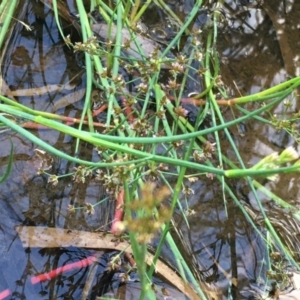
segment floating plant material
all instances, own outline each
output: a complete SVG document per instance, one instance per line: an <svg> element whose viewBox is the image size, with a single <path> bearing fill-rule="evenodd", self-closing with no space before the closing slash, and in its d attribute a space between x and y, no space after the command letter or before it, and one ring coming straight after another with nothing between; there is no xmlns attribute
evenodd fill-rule
<svg viewBox="0 0 300 300"><path fill-rule="evenodd" d="M54 162L54 160L52 156L45 151L40 149L36 149L34 150L35 154L31 159L32 163L32 166L35 168L46 171L51 170L53 166Z"/></svg>
<svg viewBox="0 0 300 300"><path fill-rule="evenodd" d="M142 36L138 34L135 35L131 34L129 30L125 28L122 28L121 33L121 41L122 45L129 45L122 49L123 52L132 57L136 59L142 59L142 56L137 45L139 45L144 53L143 57L150 57L151 54L155 52L159 46L156 42L149 38ZM93 31L103 39L108 40L114 41L117 33L117 29L116 25L112 24L111 25L105 24L93 24L92 27ZM158 49L158 57L161 53Z"/></svg>
<svg viewBox="0 0 300 300"><path fill-rule="evenodd" d="M101 250L114 250L125 251L129 253L133 252L129 243L125 241L120 241L116 243L112 236L94 232L88 232L73 230L68 230L57 228L36 227L26 226L16 226L15 229L18 233L24 247L39 247L46 248L69 247L91 248ZM189 283L184 282L172 269L159 259L156 263L155 269L157 274L159 274L163 279L177 287L177 289L191 299L200 299ZM217 290L213 287L202 282L208 300L218 299ZM148 252L145 263L150 266L153 262L154 256ZM77 264L70 264L67 268L71 269L72 268L77 267ZM33 281L35 282L41 279L41 277L35 276ZM83 262L86 263L93 258L90 257ZM63 272L63 269L59 269L59 272ZM80 262L80 267L82 267L82 262Z"/></svg>

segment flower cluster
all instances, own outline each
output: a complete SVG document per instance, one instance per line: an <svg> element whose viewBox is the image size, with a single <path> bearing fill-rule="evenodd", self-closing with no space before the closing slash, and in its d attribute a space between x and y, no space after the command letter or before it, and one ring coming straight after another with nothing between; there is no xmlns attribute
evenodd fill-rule
<svg viewBox="0 0 300 300"><path fill-rule="evenodd" d="M73 175L73 180L77 183L85 183L86 178L92 176L92 170L90 168L83 166L79 166L73 169L75 170L75 171Z"/></svg>
<svg viewBox="0 0 300 300"><path fill-rule="evenodd" d="M123 183L125 179L126 180L130 179L130 172L134 169L135 165L120 165L113 167L110 172L104 172L104 171L100 169L96 171L96 180L102 181L104 186L106 189L106 193L111 195L118 194L123 187ZM118 158L113 162L118 162L127 161L128 157L126 155L122 158Z"/></svg>
<svg viewBox="0 0 300 300"><path fill-rule="evenodd" d="M277 169L282 165L297 160L293 165L294 166L300 166L299 154L298 153L295 149L294 147L288 147L279 155L278 151L273 153L265 157L252 167L251 169L258 170L268 170ZM270 180L274 180L278 178L277 174L273 175L266 177Z"/></svg>
<svg viewBox="0 0 300 300"><path fill-rule="evenodd" d="M170 192L167 187L162 187L158 189L155 189L155 184L148 182L143 185L141 189L141 193L140 197L125 205L125 209L131 213L125 215L124 224L127 229L133 233L135 233L137 241L142 244L146 244L150 242L155 236L160 229L163 224L171 218L171 210L161 203L165 200L165 198L169 196Z"/></svg>
<svg viewBox="0 0 300 300"><path fill-rule="evenodd" d="M211 143L208 141L207 141L203 144L202 151L196 150L193 153L193 157L195 161L200 163L206 160L206 159L210 159L212 158L212 154L215 153L216 149L215 148L216 143Z"/></svg>

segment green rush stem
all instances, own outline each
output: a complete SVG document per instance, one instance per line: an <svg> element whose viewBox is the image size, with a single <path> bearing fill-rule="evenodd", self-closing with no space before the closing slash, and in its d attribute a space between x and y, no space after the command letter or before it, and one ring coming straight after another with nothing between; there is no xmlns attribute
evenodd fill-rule
<svg viewBox="0 0 300 300"><path fill-rule="evenodd" d="M132 248L133 254L135 259L141 287L142 289L140 297L141 300L146 299L151 299L155 300L154 292L149 288L150 284L146 273L146 266L147 244L139 244L136 238L137 233L133 232L134 231L129 230L130 243ZM128 221L132 221L132 212L129 208L131 201L131 196L127 180L124 180L123 183L124 187L125 199L125 211Z"/></svg>
<svg viewBox="0 0 300 300"><path fill-rule="evenodd" d="M122 23L123 25L126 21L127 20L130 18L128 17L131 9L132 9L132 5L130 0L129 1L127 0L127 1L124 5L124 11L122 15ZM136 5L137 1L136 0L134 5Z"/></svg>
<svg viewBox="0 0 300 300"><path fill-rule="evenodd" d="M53 8L53 10L55 18L56 24L59 30L60 34L65 41L65 37L62 29L60 24L59 17L57 2L57 0L52 0Z"/></svg>
<svg viewBox="0 0 300 300"><path fill-rule="evenodd" d="M181 192L185 174L187 169L186 167L181 167L179 173L175 188L174 189L173 197L171 205L171 216L172 214L173 216L175 207L178 202L179 197ZM162 234L162 236L157 247L157 250L154 257L153 261L154 263L150 268L148 272L149 277L151 278L153 274L156 261L159 259L160 253L170 228L170 220L168 220L165 224ZM190 141L190 144L188 150L187 150L183 159L184 161L188 161L190 157L193 150L193 146L195 141L195 138ZM177 257L176 261L178 265L179 269L182 269L181 264L184 260L185 259ZM169 236L168 241L170 243L174 246L175 244L171 236ZM201 288L200 290L197 283L196 286L198 291L199 289L199 293L203 294L201 290ZM185 278L184 274L181 274L181 275L183 279ZM202 299L206 299L205 297ZM177 253L179 252L178 250Z"/></svg>
<svg viewBox="0 0 300 300"><path fill-rule="evenodd" d="M90 132L94 132L92 117L92 114L90 109L91 105L92 83L92 73L93 75L91 58L89 54L85 52L85 60L87 80L86 83L86 89L85 100L83 109L78 130L82 130L83 122L87 113L89 128ZM88 38L93 36L84 6L82 0L76 0L76 2L79 13L81 25L81 29L83 38L83 42L87 42ZM75 153L78 153L78 151L80 140L77 138L75 150Z"/></svg>
<svg viewBox="0 0 300 300"><path fill-rule="evenodd" d="M263 217L265 223L268 229L279 246L282 250L287 256L290 261L296 266L297 266L296 262L295 261L290 253L282 243L273 226L266 215L265 211L259 199L254 186L253 187L252 179L248 177L247 176L247 180L250 187L256 199L257 204ZM227 137L237 157L239 162L242 166L243 170L238 170L240 171L246 171L245 168L243 161L240 156L238 151L229 133L227 128L224 129L224 130ZM210 91L209 95L215 111L216 111L220 120L223 124L225 123L222 116L220 109L216 102L214 95ZM210 73L207 71L205 76L207 85L209 84ZM209 62L208 57L206 57L206 63L208 64ZM224 187L224 177L221 178ZM217 57L215 56L216 65L218 65L217 61ZM208 46L210 42L211 41L209 37L208 39ZM233 172L230 174L238 174L238 172ZM250 174L246 172L245 172L246 176ZM259 94L263 95L263 92ZM211 35L208 36L211 37ZM296 81L295 84L297 84Z"/></svg>
<svg viewBox="0 0 300 300"><path fill-rule="evenodd" d="M235 98L234 101L235 104L243 104L251 102L260 101L267 98L264 97L268 96L267 97L272 95L272 99L273 98L278 96L275 94L284 89L289 89L292 85L295 89L299 84L300 86L300 76L299 76L290 80L277 85L268 89L264 91L259 92L253 95L244 96L239 98ZM271 94L276 93L273 95Z"/></svg>
<svg viewBox="0 0 300 300"><path fill-rule="evenodd" d="M104 3L105 2L101 0L97 0L96 2L99 8L99 12L101 16L102 16L107 23L109 23L111 21L113 13L109 6L108 6Z"/></svg>
<svg viewBox="0 0 300 300"><path fill-rule="evenodd" d="M138 12L135 15L133 19L131 16L131 24L134 24L138 22L143 14L151 3L152 3L153 0L147 0L147 2L145 2Z"/></svg>
<svg viewBox="0 0 300 300"><path fill-rule="evenodd" d="M121 53L122 35L121 37L122 32L122 28L123 26L122 21L122 17L123 11L122 2L119 0L118 0L117 5L117 30L115 40L114 50L113 69L113 77L117 77L119 72L119 61L118 56L119 58Z"/></svg>
<svg viewBox="0 0 300 300"><path fill-rule="evenodd" d="M208 93L213 87L215 83L213 79L208 87L206 87L204 91L200 93L193 97L195 99L199 99L203 97L208 94Z"/></svg>
<svg viewBox="0 0 300 300"><path fill-rule="evenodd" d="M194 54L195 52L195 48L193 48L190 53L187 65L188 66L185 70L184 75L181 81L180 86L180 90L178 96L177 98L176 96L176 105L174 106L178 106L180 104L180 100L178 99L181 99L185 89L187 80L188 78L189 72L189 68L190 68L193 61Z"/></svg>
<svg viewBox="0 0 300 300"><path fill-rule="evenodd" d="M13 0L11 1L3 1L0 5L0 14L3 18L4 13L5 15L5 16L3 24L1 24L0 37L0 50L2 50L4 40L8 31L9 26L13 17L13 14L16 8L19 1L17 0Z"/></svg>
<svg viewBox="0 0 300 300"><path fill-rule="evenodd" d="M175 45L180 38L194 19L197 14L198 13L202 3L202 0L197 0L196 3L190 13L190 14L188 18L177 34L174 38L170 43L168 47L163 51L161 58L164 58L170 51Z"/></svg>
<svg viewBox="0 0 300 300"><path fill-rule="evenodd" d="M80 131L66 125L55 122L53 125L54 121L48 120L42 117L35 117L31 118L26 114L27 118L38 123L65 133L77 138L79 138L96 146L101 146L109 149L113 149L118 151L122 153L127 153L151 161L151 160L163 163L177 166L181 166L218 174L223 176L224 171L217 168L208 168L207 166L187 161L179 160L167 157L156 155L148 154L144 152L137 150L131 148L127 146L109 142L102 139L97 138L93 137L90 133ZM51 153L63 157L64 153L58 151L54 148L41 140L20 126L6 118L2 115L0 115L0 121L1 121L12 129L18 132L35 143L39 145L44 148ZM80 160L81 163L85 165L94 165L93 163L86 161ZM22 117L25 117L24 112ZM0 105L0 111L1 109L1 103Z"/></svg>
<svg viewBox="0 0 300 300"><path fill-rule="evenodd" d="M298 209L294 206L288 203L273 193L268 189L255 180L253 180L253 182L254 186L267 196L271 198L276 204L284 208L284 209L288 209L291 210L292 215L299 221L300 221L300 217ZM294 212L295 211L297 212Z"/></svg>
<svg viewBox="0 0 300 300"><path fill-rule="evenodd" d="M235 195L225 181L224 182L224 187L226 191L243 213L248 222L251 224L254 229L263 240L264 238L259 230L241 203L239 199L237 199ZM236 169L237 169L237 166L235 165L223 155L222 156L222 160L229 165L230 165L231 168ZM185 125L190 131L194 130L191 126L190 124L184 124L184 126L183 125L182 120L180 123L180 127L182 131L184 131L184 127ZM202 143L207 142L205 138L201 136L198 136L198 138ZM216 175L217 179L221 182L223 182L223 177ZM206 162L208 166L212 166L212 164L209 160Z"/></svg>
<svg viewBox="0 0 300 300"><path fill-rule="evenodd" d="M284 97L279 98L268 104L252 112L247 115L243 116L229 122L213 127L203 130L197 131L190 133L179 135L175 135L168 137L159 137L151 138L147 137L129 138L121 138L117 137L98 134L92 134L93 136L101 138L108 141L112 141L126 143L148 144L168 142L172 142L182 140L187 140L196 137L200 135L206 135L210 133L224 129L237 124L265 111L272 107L275 104L281 101L286 97L288 93L283 96ZM156 84L156 91L160 89Z"/></svg>
<svg viewBox="0 0 300 300"><path fill-rule="evenodd" d="M135 18L137 14L137 12L140 6L140 0L135 0L132 8L131 9L130 21L133 21L133 19L135 23L136 22ZM130 4L130 1L128 1L127 4ZM129 12L129 9L128 10Z"/></svg>
<svg viewBox="0 0 300 300"><path fill-rule="evenodd" d="M152 155L130 148L130 147L117 144L117 143L122 142L124 138L115 139L116 143L110 142L103 138L104 135L97 135L89 132L81 131L55 121L49 120L43 117L39 116L36 117L9 107L9 106L0 104L0 110L4 111L7 113L21 117L60 131L88 142L97 146L103 146L107 148L114 149L123 153L123 152L163 163L169 163L172 165L183 166L210 173L213 173L217 175L224 175L228 177L260 176L266 176L286 172L293 172L299 170L299 166L282 167L282 168L271 170L257 170L249 169L229 170L225 171L217 168L209 168L203 165L187 161L172 159L174 158L164 157L157 155ZM3 116L0 116L4 124L17 131L24 134L32 140L43 142L21 127ZM199 136L199 132L194 132L190 134L185 134L177 136L177 140L187 140L186 136L195 137ZM160 138L150 138L151 142L156 144L160 142ZM136 138L129 138L131 137L125 139L128 144L132 143ZM48 145L49 152L53 153L52 147ZM277 99L273 104L282 100L283 99ZM169 138L166 136L165 140ZM141 140L144 138L137 138ZM90 164L86 162L85 164Z"/></svg>
<svg viewBox="0 0 300 300"><path fill-rule="evenodd" d="M60 123L38 116L37 117L12 109L7 106L0 104L0 110L4 111L7 113L21 117L60 131L70 135L74 137L79 138L96 146L101 146L119 151L122 153L127 153L143 158L155 161L184 167L188 167L193 169L215 174L218 175L224 175L228 177L233 177L256 176L256 175L265 176L286 172L293 172L299 170L299 166L284 167L272 170L255 170L251 169L245 170L241 169L237 170L229 170L225 171L218 168L210 168L206 166L188 161L174 159L157 155L150 155L141 151L136 150L126 146L110 142L102 138L103 135L96 135L92 133L81 131ZM2 115L1 118L6 125L20 133L21 133L31 140L42 144L43 142L32 134L13 122L9 120ZM52 146L46 144L49 152L53 153L54 151ZM129 145L131 142L137 138L125 138ZM152 143L158 143L159 138L151 138ZM176 140L186 139L186 136L192 134L186 134ZM196 137L200 134L196 132L191 137ZM90 165L90 162L85 162L84 165ZM122 142L120 137L116 142ZM281 100L279 98L276 102ZM137 139L143 139L142 137Z"/></svg>
<svg viewBox="0 0 300 300"><path fill-rule="evenodd" d="M3 0L0 4L0 14L2 17L5 13L5 11L4 13L5 9L7 9L8 3L12 1L8 0ZM14 11L15 10L11 11L14 12ZM3 24L2 25L3 27Z"/></svg>
<svg viewBox="0 0 300 300"><path fill-rule="evenodd" d="M140 114L140 118L144 118L144 117L149 106L150 94L152 90L157 82L158 80L159 74L157 71L149 80L149 87L147 93L146 91L145 99L144 101L142 110Z"/></svg>
<svg viewBox="0 0 300 300"><path fill-rule="evenodd" d="M214 31L209 33L207 40L206 48L205 63L205 67L207 70L204 76L206 86L209 87L215 82L215 78L219 75L219 63L217 58L217 54L212 45L212 36L214 36L214 42L217 35L217 28L218 27L214 26ZM219 108L216 104L214 96L211 88L208 92L207 97L210 99L211 113L214 126L213 127L217 125L216 118L216 113L219 118L222 124L225 124L221 113ZM218 131L215 131L214 134L215 140L217 147L217 152L219 164L220 167L223 168L223 164L221 146ZM224 190L225 188L225 181L223 176L219 178L221 185L224 207L226 215L228 219L227 202ZM236 148L229 133L227 128L224 129L226 135L235 151L235 152L239 153ZM210 80L212 76L209 68L211 59L214 63L214 70L213 81ZM211 53L213 53L213 58L210 57ZM214 24L216 23L214 18Z"/></svg>
<svg viewBox="0 0 300 300"><path fill-rule="evenodd" d="M275 203L282 207L286 209L290 209L294 217L300 221L300 216L298 210L296 210L296 208L279 197L273 193L268 189L263 186L258 182L256 180L252 179L252 181L253 185L267 196L271 198ZM229 160L224 156L223 155L223 159L225 163L229 165L232 169L238 169L238 168L234 163ZM297 211L298 212L293 212L293 210Z"/></svg>
<svg viewBox="0 0 300 300"><path fill-rule="evenodd" d="M117 78L119 71L119 61L118 57L120 56L121 52L122 31L123 23L122 25L123 20L122 13L123 15L123 10L122 1L118 0L117 5L117 29L115 39L116 40L114 48L113 64L113 68L112 72L113 78ZM108 107L106 123L107 126L110 125L113 114L113 105L117 102L113 92L111 93L108 98ZM111 87L114 91L116 89L115 85L112 81L110 86L108 83L106 87L108 91Z"/></svg>
<svg viewBox="0 0 300 300"><path fill-rule="evenodd" d="M258 116L253 116L253 120L254 119L260 122L264 123L268 125L272 125L272 123L268 120L262 117ZM238 105L236 105L237 110L241 111L242 113L246 115L249 114L249 111Z"/></svg>
<svg viewBox="0 0 300 300"><path fill-rule="evenodd" d="M297 85L292 85L286 92L282 94L280 98L252 112L251 112L244 116L236 119L232 121L210 128L203 130L185 134L181 135L176 135L168 137L159 137L151 138L147 137L129 138L123 138L112 136L98 134L91 134L97 138L102 138L108 141L113 141L127 143L149 144L156 143L171 142L181 140L186 140L192 138L196 136L204 135L235 125L259 114L262 112L266 111L278 102L282 101ZM29 114L47 117L54 119L59 119L59 117L54 114L37 111L33 110L7 98L0 95L0 99L6 103L19 109L29 113ZM160 91L160 88L157 84L155 87L156 93ZM97 61L99 69L102 69L99 59ZM104 81L104 84L107 85L107 81ZM11 112L15 115L16 113ZM5 111L5 109L2 110Z"/></svg>
<svg viewBox="0 0 300 300"><path fill-rule="evenodd" d="M263 216L263 220L271 234L274 239L278 244L282 251L288 259L290 263L294 265L297 269L298 271L300 270L300 266L299 265L295 260L288 249L285 246L282 242L280 238L277 234L273 226L267 216L260 202L261 201L258 201L259 207Z"/></svg>
<svg viewBox="0 0 300 300"><path fill-rule="evenodd" d="M225 181L224 183L224 187L226 191L233 200L235 203L243 213L245 217L249 223L254 229L260 237L264 240L264 238L261 233L257 227L254 223L252 219L241 203L239 199L237 199L235 195ZM186 127L190 130L193 131L194 129L191 125L187 123L182 123L185 121L183 120L179 120L182 122L178 123L183 126L179 126L184 133L184 127ZM237 169L237 166L235 165L230 161L223 155L222 156L222 160L229 165L234 169ZM199 136L197 137L202 143L206 142L206 140L203 136ZM223 177L217 175L217 179L222 183ZM212 166L211 162L207 161L208 166Z"/></svg>
<svg viewBox="0 0 300 300"><path fill-rule="evenodd" d="M173 252L177 262L182 265L190 280L199 296L201 300L205 300L207 299L200 286L198 282L195 278L186 262L178 248L171 235L166 229L166 228L163 227L163 232L166 232L166 238L167 242L172 250L172 252ZM182 277L185 278L185 276Z"/></svg>
<svg viewBox="0 0 300 300"><path fill-rule="evenodd" d="M162 8L167 14L168 15L172 17L180 26L182 26L184 25L182 21L179 18L169 7L163 0L154 0L154 1L158 7ZM187 34L190 34L189 30L187 28Z"/></svg>
<svg viewBox="0 0 300 300"><path fill-rule="evenodd" d="M100 76L100 80L107 99L108 104L107 113L106 126L110 126L111 122L111 118L113 110L113 105L116 101L114 94L109 92L111 88L114 90L115 90L115 86L113 82L111 82L111 85L108 81L107 78ZM97 73L100 74L104 72L104 69L100 59L98 56L94 55L93 57L95 68Z"/></svg>

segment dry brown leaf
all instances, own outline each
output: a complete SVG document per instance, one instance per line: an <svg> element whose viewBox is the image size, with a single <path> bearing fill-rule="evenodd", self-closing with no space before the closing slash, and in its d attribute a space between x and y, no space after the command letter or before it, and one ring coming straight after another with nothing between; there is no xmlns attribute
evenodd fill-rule
<svg viewBox="0 0 300 300"><path fill-rule="evenodd" d="M37 247L46 248L67 247L74 246L72 247L89 248L103 250L107 249L123 251L130 253L133 252L129 243L125 241L117 243L111 240L114 239L112 235L103 235L100 233L89 232L73 230L67 230L59 228L34 227L32 226L17 226L15 229L18 233L24 247ZM174 271L161 261L157 260L155 271L169 283L176 287L180 291L191 299L195 300L200 298L192 288L189 283L185 283ZM207 299L218 299L213 289L203 284L203 289L209 294ZM147 256L146 263L150 266L153 260L153 255L149 253Z"/></svg>
<svg viewBox="0 0 300 300"><path fill-rule="evenodd" d="M237 278L233 277L231 280L232 286L233 284L236 288L238 284L238 282Z"/></svg>
<svg viewBox="0 0 300 300"><path fill-rule="evenodd" d="M54 92L58 92L63 89L70 90L74 89L74 87L75 86L66 84L67 85L55 84L50 84L44 86L26 89L19 89L12 91L10 91L10 94L14 96L33 96L37 95L38 96Z"/></svg>
<svg viewBox="0 0 300 300"><path fill-rule="evenodd" d="M80 89L63 97L56 101L55 101L54 105L52 109L52 112L54 112L61 108L66 107L79 101L84 97L86 89L84 88L85 89Z"/></svg>

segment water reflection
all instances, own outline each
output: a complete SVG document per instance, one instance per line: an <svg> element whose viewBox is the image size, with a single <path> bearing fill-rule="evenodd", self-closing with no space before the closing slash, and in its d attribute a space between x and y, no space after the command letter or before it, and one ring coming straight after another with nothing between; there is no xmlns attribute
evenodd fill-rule
<svg viewBox="0 0 300 300"><path fill-rule="evenodd" d="M110 220L109 216L114 204L106 201L95 210L95 215L89 217L80 209L71 218L68 214L68 204L83 206L86 200L92 204L97 203L105 197L103 188L91 178L84 183L73 185L72 179L62 179L56 187L49 185L45 176L37 174L38 168L34 161L34 145L16 134L8 132L1 135L1 174L6 169L10 148L10 137L15 145L14 165L13 171L8 181L1 185L0 196L0 231L1 237L0 252L0 290L10 288L15 298L41 299L39 297L78 299L88 275L86 269L79 270L72 274L38 286L28 284L31 274L46 272L60 265L89 256L91 251L79 249L61 249L57 250L29 249L24 250L15 235L14 226L19 224L53 226L91 230L101 227L107 230ZM222 79L229 88L231 97L253 93L278 83L298 74L299 32L299 2L275 0L270 4L265 2L260 6L240 6L250 1L227 1L221 9L224 20L220 26L217 46L221 62ZM226 197L227 210L224 209L224 198L220 184L207 178L191 185L195 194L188 197L189 208L196 212L189 217L189 229L181 218L177 220L177 225L189 243L192 256L188 258L198 271L199 276L221 287L226 298L231 294L234 299L247 299L254 294L253 289L263 289L266 271L269 267L265 259L267 251L261 237L252 228L239 209ZM2 64L2 73L11 92L23 89L23 93L13 95L19 102L33 108L44 111L51 111L55 102L63 96L74 93L84 86L80 63L76 61L71 50L63 45L50 10L39 3L32 6L29 1L20 13L20 18L32 27L31 32L16 22L16 32L12 37ZM295 143L285 132L277 132L270 126L248 121L242 133L236 128L231 131L247 165L253 165L264 156ZM298 244L298 223L287 222L294 217L290 212L285 214L261 192L260 197L274 225L277 219L283 220L276 227L280 233L286 227L296 234L288 244L291 248ZM271 183L261 180L262 184L277 195L288 201L297 202L300 188L297 178L283 175L277 183ZM36 132L43 140L73 156L73 139L49 130ZM244 181L226 181L246 208L258 215L257 205ZM56 174L67 174L73 170L74 164L54 160L52 172ZM73 105L60 109L60 113L71 116L79 115L81 107L79 99ZM91 145L81 145L81 157L90 160L96 160L96 153ZM176 1L169 1L179 14L190 10L193 1L181 2L181 6L176 7ZM98 262L100 266L95 280L101 283L105 262ZM235 159L225 139L222 145L230 158ZM232 111L224 110L224 117L230 119ZM299 110L299 103L295 101L291 111ZM37 88L46 88L46 93L39 93ZM64 88L51 90L53 84ZM254 109L258 104L248 105L249 110ZM256 220L264 232L262 220ZM279 106L275 112L280 113L283 108Z"/></svg>

